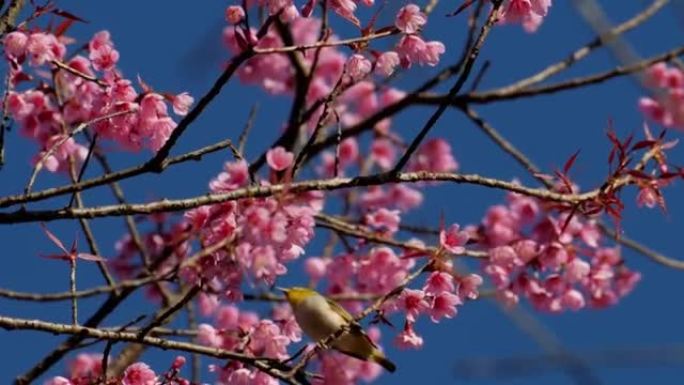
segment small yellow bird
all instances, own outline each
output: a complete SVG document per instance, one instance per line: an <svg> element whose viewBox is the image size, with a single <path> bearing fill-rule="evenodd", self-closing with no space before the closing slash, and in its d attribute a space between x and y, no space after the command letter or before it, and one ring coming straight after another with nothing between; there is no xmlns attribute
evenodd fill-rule
<svg viewBox="0 0 684 385"><path fill-rule="evenodd" d="M360 325L354 321L353 317L340 305L309 288L297 287L290 288L277 288L285 293L286 298L292 308L295 319L304 333L316 342L323 340L334 333L345 325L350 324L350 330L341 335L332 343L332 347L340 352L364 361L371 361L377 363L390 372L394 372L396 368L395 364L388 360L362 329Z"/></svg>

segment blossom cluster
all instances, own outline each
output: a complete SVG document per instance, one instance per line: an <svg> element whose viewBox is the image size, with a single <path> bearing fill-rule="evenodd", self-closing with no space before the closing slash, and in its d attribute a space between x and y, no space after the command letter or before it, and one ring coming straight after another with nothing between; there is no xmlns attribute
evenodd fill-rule
<svg viewBox="0 0 684 385"><path fill-rule="evenodd" d="M639 107L644 114L649 118L665 127L672 127L680 129L684 129L684 72L680 69L675 67L671 67L666 64L661 62L653 65L645 72L646 82L654 91L654 97L642 97L639 101Z"/></svg>
<svg viewBox="0 0 684 385"><path fill-rule="evenodd" d="M130 365L124 370L120 378L110 378L105 382L101 382L106 384L135 385L157 385L161 383L172 385L190 385L190 381L180 376L179 373L186 361L183 356L178 356L172 363L170 369L165 373L158 375L146 364L142 362L137 362ZM55 376L46 381L44 385L90 385L96 383L100 383L102 375L102 367L103 355L92 353L80 353L68 365L69 368L67 376Z"/></svg>
<svg viewBox="0 0 684 385"><path fill-rule="evenodd" d="M440 270L432 272L426 280L421 290L411 289L404 289L397 299L388 302L385 306L385 310L399 310L405 313L405 321L403 330L396 336L395 341L396 345L401 348L411 348L416 349L423 346L423 338L414 330L414 324L420 314L427 314L433 322L438 323L443 318L453 318L457 313L457 306L461 306L466 299L475 300L479 295L478 288L483 282L482 277L476 274L461 276L455 275L450 267L447 271Z"/></svg>
<svg viewBox="0 0 684 385"><path fill-rule="evenodd" d="M446 47L440 42L423 40L418 32L427 21L427 16L413 3L401 8L396 17L395 26L402 35L394 50L381 53L374 52L367 54L360 51L348 57L333 44L339 39L335 35L327 37L327 43L334 45L305 51L297 57L304 68L310 68L316 62L306 96L306 106L310 107L316 102L322 100L338 87L343 87L344 91L333 107L340 120L348 125L379 110L395 98L385 90L378 89L377 85L368 79L373 70L381 76L390 76L398 65L408 68L414 63L433 66L438 64L440 55L444 53ZM286 53L262 53L249 60L239 71L240 79L247 84L258 84L270 93L279 94L292 92L296 84L294 66ZM264 36L257 38L256 31L239 25L225 27L224 40L233 53L242 52L249 44L260 50L276 50L285 46L283 39L275 26L269 27ZM313 45L321 38L321 20L315 17L305 17L296 13L296 17L288 18L291 37L294 45ZM331 2L332 9L348 18L355 20L353 13L356 7L353 1L339 2ZM230 6L226 12L229 23L242 22L245 11L238 6ZM268 8L272 15L283 9L293 9L292 1L268 1ZM319 119L323 108L322 105L309 121L313 127Z"/></svg>
<svg viewBox="0 0 684 385"><path fill-rule="evenodd" d="M213 316L213 322L200 324L198 328L198 341L204 345L242 353L256 357L265 357L283 360L288 357L287 348L290 344L301 340L301 332L292 314L288 305L278 305L274 307L271 319L260 319L256 313L239 309L233 305L225 305L205 297L200 308L204 316ZM264 373L245 366L237 362L230 362L223 366L211 365L210 370L216 373L218 384L251 384L276 385L278 381Z"/></svg>
<svg viewBox="0 0 684 385"><path fill-rule="evenodd" d="M538 29L552 4L552 0L504 0L499 12L499 20L503 23L511 23L522 24L523 28L528 32L534 32Z"/></svg>
<svg viewBox="0 0 684 385"><path fill-rule="evenodd" d="M603 307L615 304L619 299L629 293L640 279L640 273L627 269L618 248L602 245L602 234L595 221L566 213L556 214L532 198L510 192L507 204L494 206L489 209L479 228L473 230L481 245L487 249L488 257L484 265L484 270L496 288L498 296L508 304L518 303L520 296L527 297L536 309L552 312L581 309L586 306Z"/></svg>
<svg viewBox="0 0 684 385"><path fill-rule="evenodd" d="M100 137L112 140L125 149L137 151L146 146L156 152L164 143L177 125L167 110L170 105L177 116L184 116L194 99L186 93L171 95L154 92L149 86L139 81L142 92L137 91L132 81L124 77L116 67L120 56L107 31L97 32L87 44L87 57L77 53L67 57L67 45L73 41L65 36L46 32L32 32L17 30L6 35L4 39L5 56L10 66L9 80L10 88L6 101L9 114L21 127L22 133L37 143L40 150L34 162L46 157L42 165L49 171L66 170L71 156L76 161L82 161L87 153L87 147L77 142L72 133L80 124L88 124ZM18 90L24 82L31 84L22 91Z"/></svg>
<svg viewBox="0 0 684 385"><path fill-rule="evenodd" d="M328 259L317 257L311 257L306 260L305 269L314 285L325 279L327 285L326 293L334 295L361 296L381 296L391 292L402 285L416 264L416 255L410 251L398 255L392 248L382 246L371 248L367 253L345 254ZM396 336L395 342L400 347L410 347L417 348L422 346L422 338L418 336L413 327L418 316L424 313L430 316L432 322L438 322L443 318L453 318L457 312L456 307L462 305L464 300L477 298L478 294L477 287L482 284L482 278L475 274L460 276L454 273L448 262L442 268L431 273L426 279L425 285L420 290L404 289L398 297L386 301L381 308L383 314L401 313L405 315L405 326L403 331ZM343 303L352 311L362 311L362 302L349 300Z"/></svg>
<svg viewBox="0 0 684 385"><path fill-rule="evenodd" d="M318 191L302 194L287 194L262 198L247 198L214 205L200 207L187 212L184 221L205 248L226 241L226 246L203 258L193 267L186 270L186 275L191 279L201 279L230 297L239 298L244 274L258 282L273 284L277 277L287 272L285 264L297 258L304 253L304 249L313 236L314 215L322 209L324 195ZM250 179L247 163L243 160L226 162L224 169L209 185L211 193L227 193L249 185ZM293 157L282 149L274 149L269 152L269 163L274 170L289 166Z"/></svg>

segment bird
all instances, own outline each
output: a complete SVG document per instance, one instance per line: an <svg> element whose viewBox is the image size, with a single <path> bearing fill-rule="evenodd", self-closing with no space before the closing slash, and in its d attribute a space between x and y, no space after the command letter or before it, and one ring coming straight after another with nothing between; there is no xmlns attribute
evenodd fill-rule
<svg viewBox="0 0 684 385"><path fill-rule="evenodd" d="M385 356L354 319L341 305L309 288L301 287L282 288L278 287L284 294L292 309L296 321L305 334L314 341L318 342L332 335L345 325L349 325L349 329L332 342L332 348L342 353L364 361L375 362L392 374L396 369L396 365L389 360Z"/></svg>

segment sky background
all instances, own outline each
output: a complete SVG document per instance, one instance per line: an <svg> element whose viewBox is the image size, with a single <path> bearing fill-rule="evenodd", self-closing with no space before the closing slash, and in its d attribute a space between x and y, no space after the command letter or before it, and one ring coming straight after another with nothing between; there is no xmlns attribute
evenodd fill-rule
<svg viewBox="0 0 684 385"><path fill-rule="evenodd" d="M56 4L90 22L73 26L69 35L86 42L93 33L107 28L121 56L120 67L130 79L138 75L158 90L173 93L187 91L199 98L212 83L229 55L220 43L226 1L64 1ZM571 154L582 149L572 174L582 187L590 190L606 176L609 145L604 132L611 119L618 134L641 133L643 118L635 106L644 91L633 78L624 77L588 88L553 95L476 107L477 111L548 172L560 167ZM530 377L509 377L499 380L473 378L466 382L456 365L468 359L535 356L544 350L491 302L484 300L466 304L456 318L436 325L424 320L416 327L426 340L420 351L398 351L389 344L396 331L383 329L388 355L399 367L397 374L380 376L377 385L410 384L428 380L443 384L581 384L564 370L540 372ZM552 315L532 313L568 350L581 356L606 349L684 347L683 272L668 269L630 251L624 251L628 265L643 274L643 279L634 292L613 308ZM480 55L492 64L479 88L484 89L505 85L529 75L562 58L593 38L594 34L568 1L556 1L537 34L527 34L518 26L495 27ZM258 100L261 106L245 153L252 160L272 143L288 113L289 97L270 97L257 88L243 86L234 79L175 147L176 154L227 138L237 138L252 105ZM1 254L0 287L23 291L54 292L68 289L67 264L41 259L38 255L56 251L36 224L5 226L0 231ZM447 112L430 135L448 138L463 172L533 183L525 172L456 111ZM670 256L683 258L684 200L680 182L666 191L668 212L635 208L633 189L623 194L627 207L623 224L626 234ZM194 163L171 168L161 176L147 175L121 183L130 202L145 202L153 199L189 197L206 192L207 183L230 156L224 151ZM502 192L467 186L445 185L426 190L426 206L407 215L404 222L436 226L443 212L447 222L478 223L489 205L502 201ZM0 383L7 384L67 337L26 331L0 333ZM658 54L683 43L683 13L671 5L626 37L642 57ZM591 373L603 384L681 384L684 377L684 352L679 352L677 366L627 364L616 367L592 366ZM6 138L6 165L0 172L0 195L20 192L31 174L28 164L36 149L33 144L13 131ZM431 17L426 37L444 41L448 49L441 63L452 63L459 53L464 36L465 17L443 18L461 1L442 1ZM21 303L0 299L0 314L69 323L69 303ZM125 231L121 218L92 220L95 234L105 256L112 255L114 243ZM551 81L611 69L617 61L603 48ZM433 107L414 108L394 121L394 130L409 139L433 111ZM646 6L647 0L600 1L613 23L623 21ZM115 326L152 310L139 292L104 323ZM408 90L439 69L414 67L397 85ZM115 151L110 160L117 170L140 162L150 155ZM101 277L93 266L79 265L78 288L101 285ZM159 371L166 369L176 353L149 350L143 359ZM78 229L76 221L48 225L67 243ZM88 206L112 201L107 188L97 188L84 196ZM41 173L36 189L64 183L63 177ZM101 298L80 301L81 321L99 305ZM302 283L304 278L296 264L283 283ZM306 253L316 255L327 235L323 230ZM684 164L682 147L670 152L673 163ZM49 376L61 374L67 369L64 361L50 369ZM61 207L65 200L59 198L33 207ZM386 14L391 16L404 1L391 1ZM339 33L346 38L354 32L346 28ZM681 138L681 133L669 132L670 138ZM382 25L391 21L387 15L377 24ZM101 171L90 166L90 176ZM203 381L212 383L210 374Z"/></svg>

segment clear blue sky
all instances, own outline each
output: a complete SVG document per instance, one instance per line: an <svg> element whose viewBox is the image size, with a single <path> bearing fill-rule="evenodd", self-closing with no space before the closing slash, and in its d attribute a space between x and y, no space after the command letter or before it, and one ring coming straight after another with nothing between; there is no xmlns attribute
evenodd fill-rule
<svg viewBox="0 0 684 385"><path fill-rule="evenodd" d="M58 5L90 21L73 27L69 33L81 40L104 28L109 30L122 58L119 66L131 78L138 74L156 89L171 92L187 91L198 97L210 86L228 55L219 43L226 1L72 1L57 1ZM582 149L573 174L582 187L591 188L605 177L608 145L604 131L610 118L619 133L640 132L643 119L635 105L643 91L632 78L620 78L598 86L546 97L488 105L477 110L547 171L559 166L576 150ZM614 307L606 310L535 316L554 333L567 349L581 353L608 348L661 346L684 343L684 304L679 296L684 288L683 272L670 270L631 252L626 252L627 263L644 274L634 293ZM421 351L387 350L400 369L394 376L383 375L376 384L412 384L429 379L442 384L462 382L453 374L456 361L477 357L503 357L541 353L541 348L488 301L479 301L465 305L455 319L435 325L425 321L418 326L426 341ZM480 57L493 63L480 88L503 85L534 72L562 58L591 39L593 34L567 1L556 1L538 34L528 35L516 26L495 28ZM228 137L236 138L252 104L259 99L262 105L247 151L252 158L269 145L287 116L289 98L267 98L261 91L232 81L203 117L195 123L176 149L178 153ZM69 281L65 264L39 259L37 254L55 251L36 224L3 227L0 231L3 267L0 271L0 287L18 290L51 292L66 290ZM432 133L449 139L462 170L507 179L518 177L531 184L524 172L455 111L446 114ZM684 258L681 240L684 218L683 190L680 184L667 190L668 213L635 208L633 190L622 195L628 204L623 225L627 234L670 256ZM228 153L208 157L200 163L177 167L161 176L144 176L122 184L130 201L141 202L155 198L179 198L205 192L208 180L219 171ZM427 191L428 205L407 217L406 222L436 225L442 211L448 222L478 223L488 205L499 201L503 194L465 186L444 186ZM66 338L39 333L0 331L0 383L7 383ZM671 7L626 36L642 56L654 55L682 43L683 25ZM640 385L646 380L655 384L681 384L684 377L684 356L679 367L592 368L593 373L605 384ZM31 173L26 165L36 148L14 131L7 136L7 164L0 174L0 194L20 192ZM461 1L442 1L432 16L427 35L448 44L443 63L454 62L464 36L464 17L445 19L441 17ZM69 320L69 303L35 304L0 300L0 314L65 322ZM113 254L113 245L125 229L120 219L94 220L94 230L105 255ZM609 53L602 49L554 80L606 70L617 64ZM433 108L420 108L404 114L394 122L397 131L409 138L431 113ZM613 21L621 21L640 10L647 1L601 1ZM575 384L563 371L505 381L510 384ZM126 303L127 312L117 312L106 323L113 326L151 310L138 295ZM150 350L143 359L160 370L168 365L175 353ZM101 284L95 269L81 264L78 282L80 288ZM117 169L149 157L119 153L111 158ZM76 230L76 223L50 224L62 239L70 240ZM410 86L436 70L415 68L401 84ZM109 201L108 191L101 187L85 198L88 205ZM99 299L81 302L82 319L99 305ZM60 177L41 175L38 188L64 182ZM672 152L674 163L684 164L682 147ZM65 370L65 363L58 364L49 373L56 376ZM35 207L59 207L64 201L58 200ZM306 253L316 255L321 236ZM296 281L302 276L296 273L287 280ZM474 380L474 384L496 383ZM385 330L386 338L395 331Z"/></svg>

